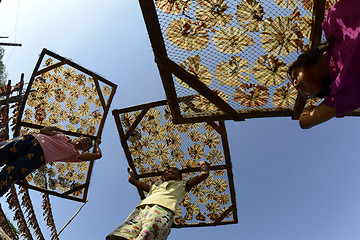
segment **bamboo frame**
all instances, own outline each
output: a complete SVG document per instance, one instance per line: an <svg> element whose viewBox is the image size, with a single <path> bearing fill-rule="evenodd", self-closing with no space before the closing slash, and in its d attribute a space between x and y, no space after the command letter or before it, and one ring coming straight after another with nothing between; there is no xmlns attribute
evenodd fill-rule
<svg viewBox="0 0 360 240"><path fill-rule="evenodd" d="M155 61L157 65L166 95L174 123L191 123L211 121L227 120L242 121L246 119L269 117L290 117L294 120L298 120L306 101L298 94L294 107L288 108L268 108L268 109L244 111L235 109L225 102L201 82L196 77L181 67L175 62L170 59L168 55L156 8L153 0L139 0L142 13L155 57ZM176 89L175 88L174 81L172 73L195 90L208 100L219 108L219 112L199 115L189 116L181 113ZM313 47L317 45L320 41L322 33L321 24L324 18L325 8L325 0L314 0L314 4L312 16L313 20L311 29L310 41Z"/></svg>
<svg viewBox="0 0 360 240"><path fill-rule="evenodd" d="M20 105L15 128L15 132L14 136L19 136L21 127L25 127L33 129L39 129L45 126L21 121L26 103L26 102L31 91L34 80L39 75L61 66L67 65L86 74L94 79L95 88L100 100L103 111L102 118L101 118L97 132L94 136L90 135L77 133L77 132L62 130L63 133L70 136L78 137L82 135L89 137L94 140L101 137L104 125L113 99L117 88L117 85L111 82L97 74L57 54L46 49L43 49L41 53L34 69L27 88L24 96L24 100ZM64 193L60 193L30 185L25 180L18 183L19 185L41 192L59 197L81 202L85 202L87 199L88 189L92 171L94 165L94 161L90 161L85 182L79 186ZM60 61L44 68L40 69L40 65L46 56L51 57ZM110 87L111 92L106 102L101 89L100 82ZM79 197L70 196L71 193L83 189L83 193L81 198Z"/></svg>
<svg viewBox="0 0 360 240"><path fill-rule="evenodd" d="M210 222L187 223L180 225L174 223L173 226L175 228L190 227L211 226L231 224L234 224L238 222L236 202L234 183L232 171L232 164L230 158L230 153L226 130L224 122L220 121L218 124L214 122L207 122L220 136L222 146L224 153L225 164L210 166L210 171L217 170L226 170L227 174L231 205L216 221ZM120 141L126 156L128 164L132 169L136 169L133 160L133 158L130 152L127 140L143 118L148 110L156 107L165 106L168 102L164 100L160 101L154 102L121 109L115 109L112 111L117 127L120 138ZM132 124L125 132L120 119L120 114L134 112L136 111L140 111L140 113ZM140 179L161 176L164 172L148 172L139 174L134 170L135 178ZM200 167L191 167L183 169L179 171L182 173L200 172ZM141 200L145 198L145 194L142 190L138 189ZM231 220L223 220L230 213L232 213L233 219ZM177 100L180 102L185 98Z"/></svg>

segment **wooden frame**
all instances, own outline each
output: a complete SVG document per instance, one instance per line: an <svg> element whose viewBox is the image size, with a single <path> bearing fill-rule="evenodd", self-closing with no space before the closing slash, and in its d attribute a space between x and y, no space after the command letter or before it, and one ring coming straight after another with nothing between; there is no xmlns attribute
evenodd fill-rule
<svg viewBox="0 0 360 240"><path fill-rule="evenodd" d="M101 107L97 107L102 110L101 119L96 130L95 134L84 133L68 130L62 130L67 135L77 137L81 135L87 136L93 139L100 138L110 106L116 91L117 85L87 69L61 56L46 49L43 49L38 60L31 77L22 102L19 109L14 136L20 136L20 128L39 129L45 126L43 124L36 122L23 121L24 115L24 110L27 105L27 101L30 95L33 91L33 84L36 78L46 73L49 73L53 70L60 67L67 66L72 68L92 78L94 83L93 87L98 97ZM38 191L60 197L81 202L85 202L87 198L88 189L92 171L94 164L94 160L89 163L85 182L71 189L62 193L59 193L55 191L38 187L30 184L25 180L18 182L19 185ZM44 58L49 58L59 62L42 67L41 68L41 63L46 59ZM110 88L110 92L106 100L104 96L100 84L109 88ZM71 196L74 192L83 190L81 197ZM43 81L46 82L47 78Z"/></svg>
<svg viewBox="0 0 360 240"><path fill-rule="evenodd" d="M200 221L182 224L174 223L173 228L211 226L238 223L237 214L236 201L232 170L232 166L230 158L230 154L225 125L223 121L217 122L207 122L208 127L214 130L221 137L221 143L220 143L224 158L224 162L211 165L210 170L211 173L215 173L215 171L225 171L228 183L228 190L230 194L230 200L228 205L226 205L227 210L220 214L216 220L204 222ZM133 169L137 169L134 157L132 154L129 139L135 131L139 132L145 136L145 132L139 130L141 124L146 124L147 119L147 114L153 109L162 109L167 105L168 101L159 101L127 108L120 109L116 109L112 111L118 130L122 147L125 153L129 166ZM151 169L145 172L135 172L135 174L138 179L145 180L158 177L164 173L160 170L155 172ZM131 122L131 126L124 126L124 120L122 120L123 114L131 114L136 112L136 118ZM183 174L195 173L199 171L201 167L187 167L180 170ZM184 149L184 147L190 140L183 135L186 133L181 133L183 145L178 148ZM139 189L138 190L141 200L145 198L144 192ZM165 120L165 123L161 120L164 125L171 122L171 120ZM230 214L233 219L223 219ZM183 164L182 160L176 164ZM156 142L161 144L162 139ZM179 102L183 101L185 99L179 99ZM155 125L150 125L154 128L155 128Z"/></svg>
<svg viewBox="0 0 360 240"><path fill-rule="evenodd" d="M216 94L208 87L200 81L198 77L189 72L179 65L179 62L173 60L168 56L170 43L166 41L166 36L164 27L165 23L161 22L166 18L163 15L159 16L160 10L156 8L154 0L139 0L139 2L150 39L151 45L154 52L155 58L163 85L173 118L174 123L190 123L206 121L229 120L242 121L249 118L270 117L277 117L281 116L290 117L295 120L299 118L301 111L307 102L298 93L294 106L286 108L267 108L257 109L253 108L245 109L237 109L227 103ZM176 87L173 75L180 79L187 84L199 94L204 97L218 108L218 112L207 112L191 116L182 113L180 109L178 99L182 97ZM322 30L321 29L321 24L324 18L325 6L325 0L315 0L312 15L312 22L310 38L311 47L318 45L320 42ZM172 51L171 54L173 56L177 55L177 52ZM168 17L176 19L176 14ZM183 10L183 16L187 17Z"/></svg>

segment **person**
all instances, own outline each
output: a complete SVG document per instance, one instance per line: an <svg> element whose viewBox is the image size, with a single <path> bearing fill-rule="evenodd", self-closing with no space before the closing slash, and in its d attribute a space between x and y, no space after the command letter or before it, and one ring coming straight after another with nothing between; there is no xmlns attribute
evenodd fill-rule
<svg viewBox="0 0 360 240"><path fill-rule="evenodd" d="M93 153L85 152L93 146L92 140L88 137L80 136L79 138L72 140L67 136L61 132L60 128L48 126L41 129L39 134L31 134L18 137L0 142L0 166L3 166L0 172L0 197L5 194L13 183L25 178L29 174L43 165L54 161L71 162L89 161L98 159L102 157L102 154L99 145L101 143L100 139L95 139L94 149ZM83 153L79 154L79 150L83 151Z"/></svg>
<svg viewBox="0 0 360 240"><path fill-rule="evenodd" d="M197 176L192 177L186 182L182 181L182 177L179 169L175 167L167 167L163 174L163 182L159 186L155 185L149 185L136 179L134 174L130 167L128 167L129 174L128 178L129 182L144 191L148 192L147 197L139 203L135 209L121 225L106 237L106 240L153 240L151 239L165 240L170 232L174 214L177 206L184 198L186 193L188 192L195 186L206 179L209 175L209 165L204 161L200 161L200 172Z"/></svg>
<svg viewBox="0 0 360 240"><path fill-rule="evenodd" d="M305 98L314 97L318 97L325 98L323 102L317 106L310 105L304 108L299 120L300 127L306 129L322 123L334 117L341 117L350 112L360 107L360 39L359 35L360 31L360 0L341 0L329 8L325 21L321 24L328 44L316 47L300 55L294 63L290 65L288 72L289 76L295 87Z"/></svg>

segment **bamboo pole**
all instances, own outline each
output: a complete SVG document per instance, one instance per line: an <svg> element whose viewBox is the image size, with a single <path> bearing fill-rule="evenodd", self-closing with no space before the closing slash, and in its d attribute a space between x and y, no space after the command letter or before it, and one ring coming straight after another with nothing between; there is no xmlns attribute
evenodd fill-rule
<svg viewBox="0 0 360 240"><path fill-rule="evenodd" d="M69 225L70 223L76 216L81 210L83 207L88 201L87 199L86 202L83 203L78 210L72 217L63 227L58 233L57 236L59 236L63 230L67 227L68 223Z"/></svg>

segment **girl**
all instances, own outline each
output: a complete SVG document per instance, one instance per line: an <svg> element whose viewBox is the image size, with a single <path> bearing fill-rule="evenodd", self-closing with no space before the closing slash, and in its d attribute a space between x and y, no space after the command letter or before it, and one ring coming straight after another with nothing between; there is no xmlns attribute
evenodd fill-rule
<svg viewBox="0 0 360 240"><path fill-rule="evenodd" d="M326 46L315 48L300 55L296 61L289 68L289 76L294 85L305 98L314 97L326 98L319 106L309 106L305 108L300 117L300 128L310 128L326 121L334 117L340 117L360 107L360 66L359 62L360 54L360 39L359 35L360 31L360 0L341 0L329 8L326 19L323 23L322 27L328 42Z"/></svg>
<svg viewBox="0 0 360 240"><path fill-rule="evenodd" d="M13 139L0 142L0 166L4 166L0 172L0 197L4 195L13 183L24 178L29 174L43 165L43 164L55 161L74 162L95 160L102 157L101 151L99 147L101 141L97 139L94 146L94 153L84 153L80 154L78 150L86 151L93 146L91 138L81 136L78 139L72 140L67 136L60 132L60 129L56 127L45 127L40 130L40 134L34 134L22 136Z"/></svg>
<svg viewBox="0 0 360 240"><path fill-rule="evenodd" d="M203 181L209 176L209 165L204 161L200 161L200 173L194 177L190 178L187 182L181 181L182 177L178 168L168 166L163 175L164 182L158 186L154 185L151 187L147 184L136 179L134 174L130 167L128 167L129 174L128 181L143 191L149 192L148 196L143 200L140 203L124 222L110 234L106 238L106 240L151 240L155 239L162 240L166 239L170 232L174 214L176 207L183 199L186 193L191 190L191 188Z"/></svg>

